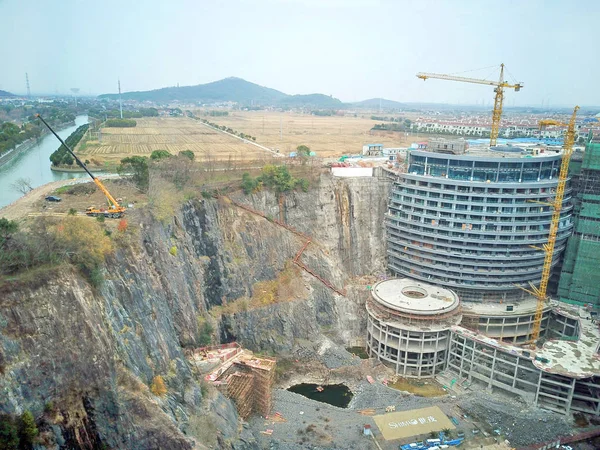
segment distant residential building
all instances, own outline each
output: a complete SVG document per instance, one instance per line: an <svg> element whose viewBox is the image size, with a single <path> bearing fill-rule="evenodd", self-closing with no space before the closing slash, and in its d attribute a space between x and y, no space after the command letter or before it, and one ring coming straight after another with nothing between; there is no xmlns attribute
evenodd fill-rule
<svg viewBox="0 0 600 450"><path fill-rule="evenodd" d="M364 144L363 147L362 151L362 155L369 156L383 156L383 144Z"/></svg>

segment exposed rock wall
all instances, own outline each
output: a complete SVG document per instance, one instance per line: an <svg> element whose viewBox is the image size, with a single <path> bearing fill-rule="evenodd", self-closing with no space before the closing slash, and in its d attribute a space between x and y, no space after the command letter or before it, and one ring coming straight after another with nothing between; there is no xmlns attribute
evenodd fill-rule
<svg viewBox="0 0 600 450"><path fill-rule="evenodd" d="M238 436L237 417L233 404L219 395L203 396L199 380L186 361L183 349L200 345L199 319L212 308L245 296L252 296L255 283L276 278L301 248L305 240L286 229L239 208L224 198L188 201L168 225L157 222L148 215L143 217L129 244L123 245L107 261L104 285L94 290L77 272L67 266L45 272L34 281L16 283L0 293L0 412L19 414L28 409L47 424L44 434L48 448L66 446L123 448L201 448L215 437L221 448L256 448L251 436ZM319 184L307 193L286 194L283 213L287 222L314 239L302 256L303 263L336 286L347 288L347 297L340 296L306 273L302 275L305 288L301 298L222 316L218 329L221 339L236 339L251 349L287 353L308 342L318 341L322 335L344 344L364 334L364 287L352 286L352 278L363 274L382 273L386 254L382 216L386 206L389 182L375 178L338 180L324 175ZM236 199L279 218L279 202L272 193L263 192ZM162 397L154 396L148 389L156 375L164 379L168 393ZM202 433L214 429L210 437Z"/></svg>

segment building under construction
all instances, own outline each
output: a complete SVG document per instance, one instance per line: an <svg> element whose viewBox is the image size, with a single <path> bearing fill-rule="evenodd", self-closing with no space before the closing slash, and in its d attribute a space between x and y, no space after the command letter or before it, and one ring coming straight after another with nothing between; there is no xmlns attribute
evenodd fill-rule
<svg viewBox="0 0 600 450"><path fill-rule="evenodd" d="M552 221L552 202L556 196L562 156L560 149L503 147L469 149L463 154L439 150L442 143L436 142L436 151L417 150L409 152L407 173L400 173L392 189L386 218L389 271L402 279L385 281L374 286L365 302L368 314L367 351L402 376L418 378L438 376L442 371L458 386L477 384L519 396L536 405L565 415L575 410L600 416L600 332L589 303L600 304L600 281L598 271L600 258L600 142L591 141L587 147L574 193L567 182L561 207ZM546 244L552 223L557 225L554 252L549 246L547 267L557 265L575 223L575 236L570 240L560 283L561 299L569 299L572 305L556 301L545 303L519 288L540 283L545 256L540 248ZM543 339L541 347L518 345L531 343L538 333ZM571 195L576 195L576 221L572 216Z"/></svg>
<svg viewBox="0 0 600 450"><path fill-rule="evenodd" d="M572 168L571 175L576 180L574 202L574 231L568 242L561 273L558 294L561 301L600 305L600 276L598 272L600 267L600 138L588 142L581 164L577 164Z"/></svg>
<svg viewBox="0 0 600 450"><path fill-rule="evenodd" d="M255 356L251 351L243 349L236 343L231 343L214 346L204 347L196 350L189 356L193 364L202 372L208 372L204 378L220 390L224 395L233 400L241 417L245 419L255 412L266 417L270 412L272 405L272 398L271 394L275 373L276 360Z"/></svg>
<svg viewBox="0 0 600 450"><path fill-rule="evenodd" d="M459 155L418 150L409 152L408 172L400 174L392 189L387 217L388 268L396 276L406 276L453 289L463 301L488 302L512 302L521 300L528 295L517 286L540 281L545 254L534 247L543 245L547 241L553 210L546 202L555 194L562 155L553 150L537 153L516 147L496 147L497 150L473 148L463 155ZM554 255L553 264L557 263L573 227L571 215L571 188L565 191Z"/></svg>

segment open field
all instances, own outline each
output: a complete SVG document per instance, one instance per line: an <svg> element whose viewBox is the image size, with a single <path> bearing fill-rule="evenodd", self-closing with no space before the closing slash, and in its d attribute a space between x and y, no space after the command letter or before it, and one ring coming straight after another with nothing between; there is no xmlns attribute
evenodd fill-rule
<svg viewBox="0 0 600 450"><path fill-rule="evenodd" d="M273 159L272 154L248 143L211 128L195 120L183 117L175 118L148 118L136 119L138 125L133 128L102 128L100 141L89 140L78 145L76 152L84 158L117 161L122 158L135 155L148 156L155 150L168 150L172 155L187 149L194 152L198 161L265 161Z"/></svg>
<svg viewBox="0 0 600 450"><path fill-rule="evenodd" d="M362 117L323 116L286 112L252 111L230 111L228 116L218 117L203 116L203 111L196 111L196 115L219 125L224 125L238 131L256 137L256 142L279 151L285 155L295 150L297 146L304 144L308 146L320 157L330 157L360 153L363 144L370 143L381 143L388 147L396 147L405 146L414 141L414 137L406 137L403 133L381 132L370 132L371 127L380 122L370 119L370 114Z"/></svg>
<svg viewBox="0 0 600 450"><path fill-rule="evenodd" d="M406 146L416 138L400 133L369 131L377 122L367 117L317 116L297 113L258 111L231 111L227 117L211 117L202 115L202 111L198 111L197 115L213 122L256 137L256 143L278 151L286 156L300 145L307 145L321 157L336 157L360 152L364 143L381 143L388 147ZM266 163L274 159L272 154L253 145L204 125L199 121L183 117L137 119L137 126L133 128L102 128L100 140L83 140L75 151L84 158L112 162L116 162L125 157L135 155L149 156L154 150L167 150L174 155L185 149L194 151L197 161L230 162L237 161Z"/></svg>

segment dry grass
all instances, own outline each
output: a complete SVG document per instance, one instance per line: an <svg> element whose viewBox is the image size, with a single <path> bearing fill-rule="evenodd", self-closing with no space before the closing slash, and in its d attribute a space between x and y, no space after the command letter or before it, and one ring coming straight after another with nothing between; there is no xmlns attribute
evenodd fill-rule
<svg viewBox="0 0 600 450"><path fill-rule="evenodd" d="M170 118L149 118L137 119L137 126L133 128L103 128L100 142L89 140L76 148L76 152L83 157L106 161L117 161L125 157L136 155L149 156L154 150L168 150L172 155L184 150L190 150L194 152L197 161L207 162L214 161L251 161L264 159L269 160L273 159L271 154L252 145L213 129L195 120L184 117Z"/></svg>
<svg viewBox="0 0 600 450"><path fill-rule="evenodd" d="M370 119L370 114L326 117L288 112L250 111L230 111L228 116L218 117L203 116L203 111L196 111L197 115L219 125L224 125L236 131L256 137L256 142L269 148L276 149L286 156L300 145L307 145L321 157L336 157L360 152L364 143L381 143L388 147L405 146L414 139L401 133L370 131L373 126L379 122ZM274 159L270 153L207 126L199 121L183 117L137 119L137 126L133 128L103 128L101 141L82 141L75 151L83 157L101 162L116 162L125 157L135 155L149 156L154 150L168 150L172 155L187 149L193 151L197 160L206 163L226 163L256 161L266 163Z"/></svg>
<svg viewBox="0 0 600 450"><path fill-rule="evenodd" d="M219 317L224 314L227 315L258 308L264 307L272 304L291 301L303 295L306 288L303 281L301 272L299 268L290 262L286 266L284 270L279 273L278 277L274 280L261 281L254 284L252 297L244 297L237 299L222 306L213 307L210 312L215 317Z"/></svg>
<svg viewBox="0 0 600 450"><path fill-rule="evenodd" d="M362 149L362 145L368 143L381 143L388 147L397 147L412 142L415 138L407 137L402 133L373 132L369 131L378 122L370 119L370 113L357 116L318 116L288 112L250 111L230 111L228 116L218 117L211 117L202 115L203 111L197 111L196 115L219 125L224 125L236 131L251 135L256 137L256 142L274 149L278 149L286 156L300 145L307 145L321 157L332 157L350 154L359 153ZM282 132L280 138L280 123Z"/></svg>
<svg viewBox="0 0 600 450"><path fill-rule="evenodd" d="M401 391L410 392L418 396L427 397L436 397L446 395L447 393L440 384L432 380L429 380L425 382L421 381L399 378L394 382L390 382L388 386Z"/></svg>

